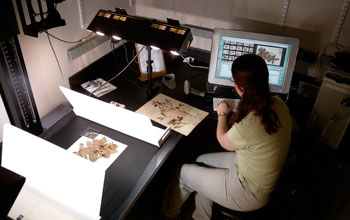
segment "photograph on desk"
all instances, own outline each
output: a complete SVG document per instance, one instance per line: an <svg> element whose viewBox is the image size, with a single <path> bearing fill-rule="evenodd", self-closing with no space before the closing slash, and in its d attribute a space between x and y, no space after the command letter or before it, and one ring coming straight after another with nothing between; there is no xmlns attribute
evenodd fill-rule
<svg viewBox="0 0 350 220"><path fill-rule="evenodd" d="M127 145L120 142L114 140L102 134L97 133L92 131L87 131L69 148L67 150L83 158L88 160L96 165L105 170L120 156L122 152L126 149Z"/></svg>
<svg viewBox="0 0 350 220"><path fill-rule="evenodd" d="M90 93L93 93L96 97L100 97L116 89L117 87L111 84L100 78L98 78L94 80L90 80L81 84L82 89L83 88Z"/></svg>
<svg viewBox="0 0 350 220"><path fill-rule="evenodd" d="M206 112L174 99L167 96L163 94L159 94L136 111L136 112L148 116L151 120L155 121L180 133L186 136L209 114Z"/></svg>

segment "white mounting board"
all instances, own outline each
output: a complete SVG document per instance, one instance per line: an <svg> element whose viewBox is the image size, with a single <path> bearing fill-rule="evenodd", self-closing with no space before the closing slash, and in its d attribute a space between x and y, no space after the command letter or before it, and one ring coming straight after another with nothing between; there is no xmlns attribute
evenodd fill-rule
<svg viewBox="0 0 350 220"><path fill-rule="evenodd" d="M60 147L20 129L9 124L5 124L4 128L2 158L2 166L16 173L26 177L26 181L9 214L15 220L19 215L30 216L33 211L42 204L46 204L63 213L67 213L77 219L99 219L100 208L104 183L105 171L86 160L75 155ZM55 219L55 212L51 212L52 216L48 213L45 219Z"/></svg>
<svg viewBox="0 0 350 220"><path fill-rule="evenodd" d="M141 114L122 108L113 105L68 89L64 87L59 87L67 99L73 107L75 114L79 116L95 122L120 132L141 140L154 145L160 147L166 139L170 133L169 128L163 129L153 126L151 122L150 118Z"/></svg>

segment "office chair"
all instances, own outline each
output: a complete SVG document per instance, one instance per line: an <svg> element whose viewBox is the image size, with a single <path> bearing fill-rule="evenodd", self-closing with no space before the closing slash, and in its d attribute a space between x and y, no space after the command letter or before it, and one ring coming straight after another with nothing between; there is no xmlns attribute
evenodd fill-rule
<svg viewBox="0 0 350 220"><path fill-rule="evenodd" d="M257 210L246 212L242 212L229 209L222 206L216 203L213 203L212 216L211 220L288 220L293 219L296 213L299 188L298 178L296 178L297 154L295 150L291 149L286 160L286 163L280 176L279 181L277 186L272 193L270 200L268 204L262 208Z"/></svg>

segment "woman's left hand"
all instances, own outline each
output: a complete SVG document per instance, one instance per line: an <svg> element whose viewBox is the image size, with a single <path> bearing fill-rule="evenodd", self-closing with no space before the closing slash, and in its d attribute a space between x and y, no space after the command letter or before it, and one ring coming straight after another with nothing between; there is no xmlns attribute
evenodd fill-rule
<svg viewBox="0 0 350 220"><path fill-rule="evenodd" d="M223 113L226 115L228 115L230 111L228 104L223 100L224 101L220 101L218 104L216 109L218 114Z"/></svg>

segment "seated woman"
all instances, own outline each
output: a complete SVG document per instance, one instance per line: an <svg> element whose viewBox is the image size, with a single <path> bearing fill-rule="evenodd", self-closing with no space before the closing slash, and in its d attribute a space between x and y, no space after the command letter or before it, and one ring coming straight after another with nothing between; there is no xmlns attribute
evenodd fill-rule
<svg viewBox="0 0 350 220"><path fill-rule="evenodd" d="M239 57L232 63L232 73L235 88L241 99L236 113L228 120L229 108L225 102L219 103L217 107L218 118L217 131L217 138L220 144L227 152L212 153L199 156L194 164L183 164L176 182L169 185L167 190L168 194L164 195L163 208L163 216L175 220L181 212L181 207L192 192L196 192L195 201L196 208L191 218L198 220L211 219L213 201L227 208L239 211L251 211L261 208L267 204L271 193L276 185L280 173L287 155L291 139L292 121L287 105L280 98L272 96L269 90L268 78L269 74L265 61L258 55L248 54Z"/></svg>

